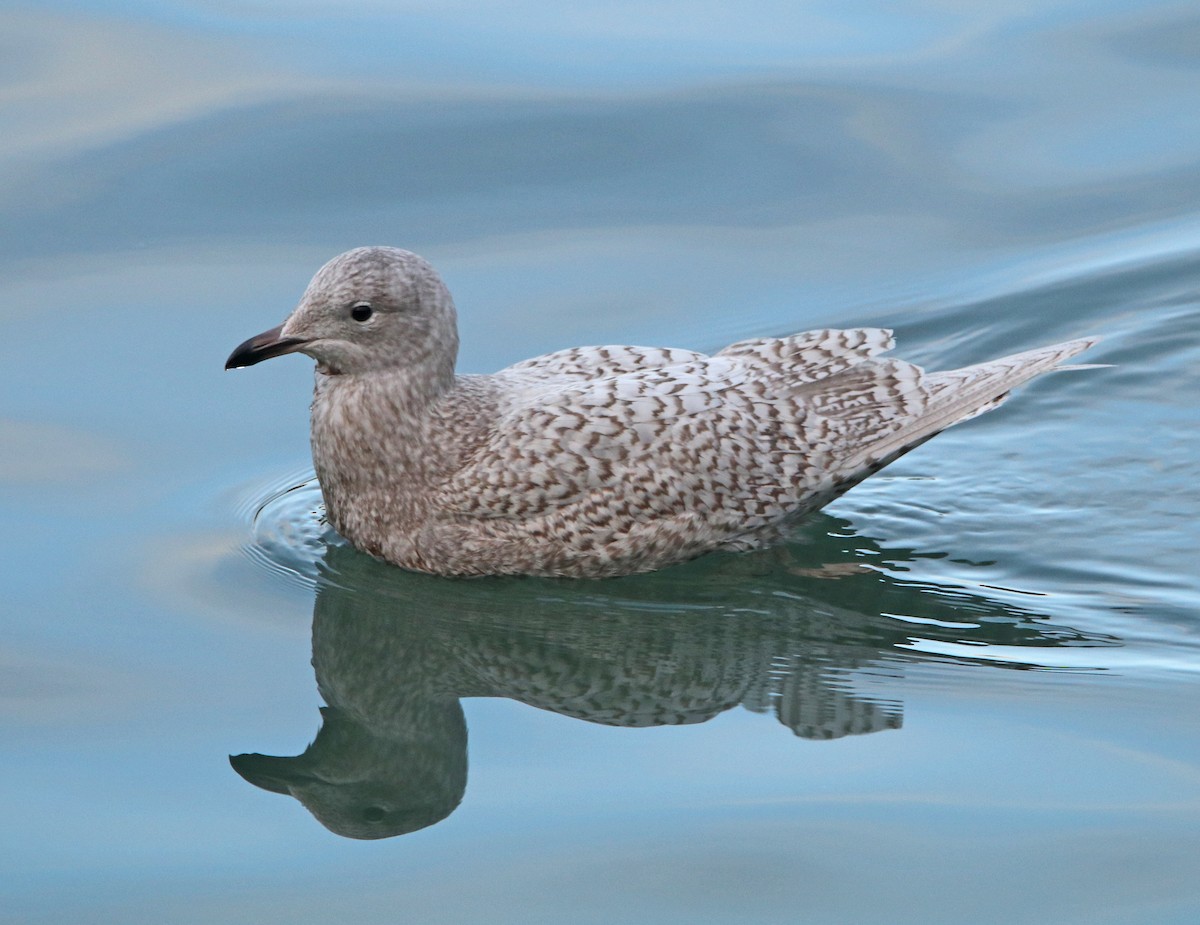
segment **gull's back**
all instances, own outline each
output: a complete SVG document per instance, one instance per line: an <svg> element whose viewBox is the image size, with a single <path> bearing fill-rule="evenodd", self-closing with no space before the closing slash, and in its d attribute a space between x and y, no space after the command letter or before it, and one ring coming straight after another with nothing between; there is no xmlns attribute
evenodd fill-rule
<svg viewBox="0 0 1200 925"><path fill-rule="evenodd" d="M453 538L452 573L516 572L597 577L654 569L716 548L747 549L773 541L791 524L945 428L997 406L1012 388L1088 348L1094 339L1072 341L953 371L929 373L910 363L878 355L892 347L891 333L878 329L820 331L737 343L711 357L689 351L630 347L578 348L525 361L489 377L498 393L497 414L468 460L437 489L431 533Z"/></svg>

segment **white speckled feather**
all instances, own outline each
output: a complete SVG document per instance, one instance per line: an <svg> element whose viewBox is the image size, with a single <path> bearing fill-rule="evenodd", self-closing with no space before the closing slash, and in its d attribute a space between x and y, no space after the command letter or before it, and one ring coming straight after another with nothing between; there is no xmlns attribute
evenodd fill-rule
<svg viewBox="0 0 1200 925"><path fill-rule="evenodd" d="M297 309L280 330L246 341L228 365L244 365L291 350L305 351L319 361L313 413L313 455L331 523L356 546L406 568L452 575L512 573L601 577L655 569L715 549L750 549L777 539L790 525L939 431L997 406L1017 384L1058 366L1096 341L1080 339L949 372L927 373L910 363L879 355L893 347L891 332L878 329L825 330L738 342L710 357L690 350L609 345L574 348L523 361L490 376L455 376L457 334L452 300L433 268L414 254L390 248L362 248L337 257L318 272Z"/></svg>

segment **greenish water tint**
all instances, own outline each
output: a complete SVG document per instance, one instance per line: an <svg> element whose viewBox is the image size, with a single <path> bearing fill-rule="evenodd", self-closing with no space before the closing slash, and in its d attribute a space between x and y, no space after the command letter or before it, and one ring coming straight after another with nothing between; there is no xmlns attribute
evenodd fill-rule
<svg viewBox="0 0 1200 925"><path fill-rule="evenodd" d="M0 652L4 820L0 922L1019 922L1193 923L1200 915L1200 595L1197 467L1200 426L1200 17L1186 5L1123 2L941 10L915 5L641 5L322 4L45 4L0 12L0 324L0 493L6 610ZM382 567L325 530L307 456L308 364L287 358L234 376L219 369L233 344L283 318L315 268L337 251L368 242L411 247L440 267L461 308L464 371L487 371L560 346L614 341L714 349L736 339L840 323L895 327L902 357L945 368L1088 333L1106 338L1083 359L1112 367L1044 376L996 412L945 433L845 496L777 551L709 557L653 575L602 582L436 579Z"/></svg>

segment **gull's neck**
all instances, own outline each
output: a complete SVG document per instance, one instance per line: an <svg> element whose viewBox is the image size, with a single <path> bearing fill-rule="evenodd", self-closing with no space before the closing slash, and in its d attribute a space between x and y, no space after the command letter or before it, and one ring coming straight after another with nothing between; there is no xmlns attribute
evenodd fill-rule
<svg viewBox="0 0 1200 925"><path fill-rule="evenodd" d="M341 376L317 372L312 406L311 435L313 461L322 490L330 523L351 542L376 554L386 538L400 528L419 522L424 513L428 488L442 464L446 449L431 437L430 412L433 405L453 390L455 383L452 370L448 379L406 369Z"/></svg>

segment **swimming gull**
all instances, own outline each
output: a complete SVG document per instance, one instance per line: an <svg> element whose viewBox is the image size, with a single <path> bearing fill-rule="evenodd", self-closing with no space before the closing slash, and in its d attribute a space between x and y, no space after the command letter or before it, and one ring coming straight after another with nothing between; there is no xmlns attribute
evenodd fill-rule
<svg viewBox="0 0 1200 925"><path fill-rule="evenodd" d="M951 371L929 372L902 360L879 356L893 346L891 332L883 329L817 330L786 337L740 341L711 356L685 349L626 346L579 347L525 360L491 375L455 375L458 340L454 302L437 272L419 255L391 247L362 247L337 256L320 269L285 323L244 342L228 357L227 370L297 351L317 360L311 419L312 456L331 525L358 549L407 569L454 576L501 574L606 577L649 571L717 549L746 550L776 541L798 520L942 430L1000 405L1012 388L1089 348L1097 338L1078 339Z"/></svg>

